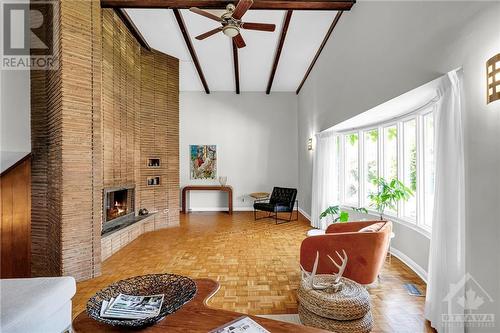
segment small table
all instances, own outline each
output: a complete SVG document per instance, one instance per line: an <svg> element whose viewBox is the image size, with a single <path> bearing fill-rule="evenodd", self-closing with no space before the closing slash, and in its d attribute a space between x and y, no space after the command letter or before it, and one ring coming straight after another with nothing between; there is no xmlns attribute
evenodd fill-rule
<svg viewBox="0 0 500 333"><path fill-rule="evenodd" d="M267 199L268 198L270 194L267 192L253 192L255 193L251 193L248 195L257 200Z"/></svg>
<svg viewBox="0 0 500 333"><path fill-rule="evenodd" d="M139 331L145 333L161 332L170 333L206 333L244 315L245 314L220 309L210 308L206 305L208 300L218 291L219 287L218 282L207 279L197 279L195 281L197 288L196 296L189 302L183 306L176 312L166 317L157 323ZM138 332L137 330L114 327L98 322L92 319L83 311L73 320L73 332L77 333L128 332ZM330 333L327 331L315 328L258 317L251 315L247 315L268 330L273 333L301 332L302 333Z"/></svg>
<svg viewBox="0 0 500 333"><path fill-rule="evenodd" d="M223 186L217 185L189 185L182 188L182 213L188 213L186 206L186 193L189 191L220 191L228 193L228 213L232 215L233 209L233 191L231 186L227 185Z"/></svg>

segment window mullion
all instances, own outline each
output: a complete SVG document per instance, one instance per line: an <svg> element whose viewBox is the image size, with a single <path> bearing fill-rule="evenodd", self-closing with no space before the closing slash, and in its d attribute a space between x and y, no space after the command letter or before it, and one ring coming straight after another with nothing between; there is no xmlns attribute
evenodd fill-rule
<svg viewBox="0 0 500 333"><path fill-rule="evenodd" d="M423 131L424 133L423 124L423 117L421 113L417 117L417 141L416 139L417 147L417 176L416 211L416 221L417 225L423 227L424 225L424 185L423 168L424 164L423 141Z"/></svg>
<svg viewBox="0 0 500 333"><path fill-rule="evenodd" d="M358 207L364 207L365 197L365 186L364 153L364 133L360 130L358 133Z"/></svg>
<svg viewBox="0 0 500 333"><path fill-rule="evenodd" d="M396 124L397 132L397 179L404 183L404 155L403 151L404 147L404 137L403 122L400 121ZM398 200L397 207L397 216L402 219L403 216L403 202Z"/></svg>
<svg viewBox="0 0 500 333"><path fill-rule="evenodd" d="M339 180L340 188L339 199L340 203L344 204L345 202L345 151L344 147L345 135L340 135L339 138L340 161L339 162L339 173L341 176Z"/></svg>

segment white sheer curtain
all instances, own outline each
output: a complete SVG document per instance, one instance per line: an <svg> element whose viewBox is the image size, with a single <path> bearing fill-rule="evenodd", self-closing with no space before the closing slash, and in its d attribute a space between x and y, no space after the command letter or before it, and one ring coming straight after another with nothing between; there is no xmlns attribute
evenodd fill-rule
<svg viewBox="0 0 500 333"><path fill-rule="evenodd" d="M331 205L338 203L338 188L337 137L333 132L323 132L316 134L316 145L313 169L312 192L311 225L316 228L325 229L326 227L325 221L320 220L319 215L327 208Z"/></svg>
<svg viewBox="0 0 500 333"><path fill-rule="evenodd" d="M425 305L425 316L439 332L464 332L464 328L460 325L447 325L443 320L443 315L450 314L464 314L464 310L453 301L464 295L464 287L452 295L454 299L449 299L447 295L452 285L458 283L465 275L465 195L464 146L462 119L463 108L462 93L462 70L457 70L447 74L442 80L441 85L438 89L440 97L435 118L435 159L436 164L435 175L435 194L429 264L427 293Z"/></svg>

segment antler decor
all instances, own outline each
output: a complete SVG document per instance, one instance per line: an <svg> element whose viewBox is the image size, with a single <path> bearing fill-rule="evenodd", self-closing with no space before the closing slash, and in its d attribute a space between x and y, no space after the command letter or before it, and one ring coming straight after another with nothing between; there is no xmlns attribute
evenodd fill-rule
<svg viewBox="0 0 500 333"><path fill-rule="evenodd" d="M339 270L337 274L332 274L335 278L331 284L323 283L315 283L314 278L315 278L318 265L319 261L319 251L317 251L316 257L315 261L313 265L313 269L311 273L307 272L300 264L302 274L300 275L310 289L319 290L323 290L331 288L335 293L340 289L342 285L341 278L347 265L348 257L344 249L343 251L342 249L343 257L336 251L335 251L341 262L340 266L330 255L326 255Z"/></svg>

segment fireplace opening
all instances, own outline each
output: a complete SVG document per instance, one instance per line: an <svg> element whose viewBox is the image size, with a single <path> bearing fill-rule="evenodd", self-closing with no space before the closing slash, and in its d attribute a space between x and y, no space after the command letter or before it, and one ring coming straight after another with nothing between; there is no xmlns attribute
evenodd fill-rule
<svg viewBox="0 0 500 333"><path fill-rule="evenodd" d="M132 204L129 199L129 195L128 194L129 190L118 190L120 191L115 191L108 194L107 206L106 213L107 216L106 221L109 221L114 219L128 214L131 212Z"/></svg>
<svg viewBox="0 0 500 333"><path fill-rule="evenodd" d="M134 187L129 187L127 188L121 187L119 188L109 188L104 190L104 199L103 222L103 231L122 223L125 223L134 218L135 214L135 209L134 204L135 200L134 195Z"/></svg>

